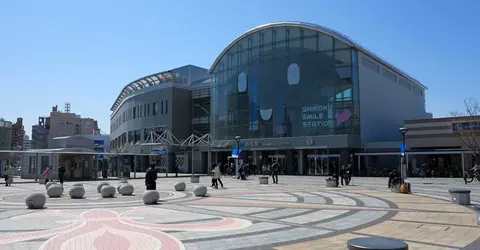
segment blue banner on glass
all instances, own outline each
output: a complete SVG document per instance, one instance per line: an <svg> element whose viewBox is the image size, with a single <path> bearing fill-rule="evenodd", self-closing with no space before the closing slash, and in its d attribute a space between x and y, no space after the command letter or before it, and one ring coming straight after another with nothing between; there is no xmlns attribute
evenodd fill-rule
<svg viewBox="0 0 480 250"><path fill-rule="evenodd" d="M233 149L232 152L232 156L238 156L242 151L242 149Z"/></svg>

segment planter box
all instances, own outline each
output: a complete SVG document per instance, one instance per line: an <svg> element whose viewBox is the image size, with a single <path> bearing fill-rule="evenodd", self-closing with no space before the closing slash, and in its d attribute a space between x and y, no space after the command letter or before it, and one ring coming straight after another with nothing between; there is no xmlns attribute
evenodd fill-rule
<svg viewBox="0 0 480 250"><path fill-rule="evenodd" d="M327 178L326 181L326 187L338 187L338 185L336 179L331 178Z"/></svg>
<svg viewBox="0 0 480 250"><path fill-rule="evenodd" d="M200 176L191 176L191 183L199 183L200 181Z"/></svg>
<svg viewBox="0 0 480 250"><path fill-rule="evenodd" d="M268 181L269 177L259 177L259 184L268 184Z"/></svg>
<svg viewBox="0 0 480 250"><path fill-rule="evenodd" d="M449 190L448 190L451 196L451 201L453 204L464 205L470 205L470 195L471 191L470 190L462 189L451 189Z"/></svg>

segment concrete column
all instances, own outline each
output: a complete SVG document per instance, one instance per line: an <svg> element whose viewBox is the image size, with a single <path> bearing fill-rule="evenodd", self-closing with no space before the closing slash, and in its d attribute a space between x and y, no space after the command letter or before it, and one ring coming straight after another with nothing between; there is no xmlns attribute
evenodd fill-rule
<svg viewBox="0 0 480 250"><path fill-rule="evenodd" d="M357 175L361 176L361 155L357 155L357 160L358 168L358 172L359 174Z"/></svg>
<svg viewBox="0 0 480 250"><path fill-rule="evenodd" d="M293 150L287 150L286 153L286 173L287 175L291 175L294 174L294 169L293 162L294 154Z"/></svg>
<svg viewBox="0 0 480 250"><path fill-rule="evenodd" d="M209 173L213 170L211 169L212 163L212 152L209 150L207 153L207 173Z"/></svg>
<svg viewBox="0 0 480 250"><path fill-rule="evenodd" d="M297 157L298 161L299 173L300 175L304 175L304 165L303 150L299 150L297 151L298 159Z"/></svg>
<svg viewBox="0 0 480 250"><path fill-rule="evenodd" d="M253 164L257 166L258 166L258 156L257 153L258 155L257 151L253 151Z"/></svg>

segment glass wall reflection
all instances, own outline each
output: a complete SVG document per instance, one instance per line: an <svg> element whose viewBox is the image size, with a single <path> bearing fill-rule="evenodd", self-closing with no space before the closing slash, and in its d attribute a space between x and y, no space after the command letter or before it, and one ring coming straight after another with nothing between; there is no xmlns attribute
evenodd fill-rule
<svg viewBox="0 0 480 250"><path fill-rule="evenodd" d="M230 48L213 70L214 78L212 94L212 116L213 122L212 133L216 139L227 139L239 134L244 138L289 137L340 134L359 134L357 52L346 44L332 37L310 29L297 27L277 27L259 31L246 37Z"/></svg>

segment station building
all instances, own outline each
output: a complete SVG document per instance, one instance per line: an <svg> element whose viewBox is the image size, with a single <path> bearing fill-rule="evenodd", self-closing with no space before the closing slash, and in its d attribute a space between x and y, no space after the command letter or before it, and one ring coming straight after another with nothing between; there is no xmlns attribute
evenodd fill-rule
<svg viewBox="0 0 480 250"><path fill-rule="evenodd" d="M192 171L191 166L199 164L198 172L206 172L212 162L225 162L229 160L233 149L237 147L235 137L240 138L241 156L242 161L260 165L271 160L280 162L285 174L313 174L326 175L334 168L350 164L360 173L365 162L359 156L375 143L400 140L399 128L404 126L404 121L429 118L425 108L425 87L419 81L341 33L319 25L299 22L279 22L262 25L241 34L221 51L209 69L190 65L140 78L125 86L111 108L111 148L144 154L151 150L143 146L149 139L150 132L154 130L158 134L167 129L179 139L184 139L192 134L209 134L216 140L225 142L222 147L200 149L194 163L189 152L180 150L176 156L176 163L182 171ZM144 167L151 159L144 158L141 162Z"/></svg>

